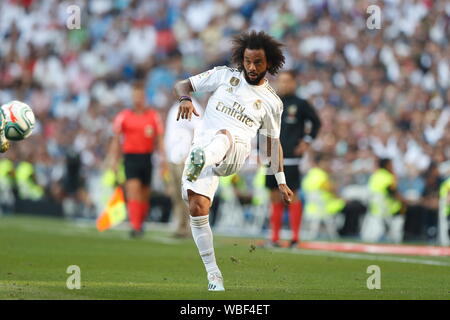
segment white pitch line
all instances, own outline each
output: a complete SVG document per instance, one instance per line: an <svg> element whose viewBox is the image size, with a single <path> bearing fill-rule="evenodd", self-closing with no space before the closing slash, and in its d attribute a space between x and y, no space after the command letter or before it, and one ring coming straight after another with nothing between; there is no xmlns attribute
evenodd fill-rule
<svg viewBox="0 0 450 320"><path fill-rule="evenodd" d="M402 257L398 257L378 255L365 254L361 253L355 253L339 252L320 250L306 250L302 249L298 250L284 249L270 249L276 252L288 253L306 255L327 256L332 257L352 259L373 260L404 263L419 264L439 266L450 266L450 263L439 261L434 260L418 259Z"/></svg>

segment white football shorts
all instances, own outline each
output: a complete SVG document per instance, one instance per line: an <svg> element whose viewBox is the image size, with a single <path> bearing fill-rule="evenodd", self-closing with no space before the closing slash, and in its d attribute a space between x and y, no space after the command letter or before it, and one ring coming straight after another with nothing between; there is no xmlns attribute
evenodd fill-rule
<svg viewBox="0 0 450 320"><path fill-rule="evenodd" d="M204 167L197 180L193 182L187 180L185 171L190 161L190 156L187 157L182 177L181 188L182 196L185 201L188 201L188 197L187 190L191 190L196 193L208 197L212 203L214 196L219 184L219 177L231 175L237 172L241 169L249 155L250 155L251 147L250 143L232 134L233 142L224 160L218 164ZM204 147L211 141L215 134L211 132L206 132L197 138L196 138L191 147L189 153L196 147Z"/></svg>

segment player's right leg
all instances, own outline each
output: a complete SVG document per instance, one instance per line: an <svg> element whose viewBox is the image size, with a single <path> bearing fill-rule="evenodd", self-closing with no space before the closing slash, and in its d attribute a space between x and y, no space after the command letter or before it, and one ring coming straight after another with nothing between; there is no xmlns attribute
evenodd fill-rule
<svg viewBox="0 0 450 320"><path fill-rule="evenodd" d="M188 197L191 225L191 227L193 238L196 244L205 267L207 273L208 285L208 291L224 291L223 278L216 262L213 241L213 236L209 221L209 211L211 204L211 202L209 198L205 196L188 189L187 191Z"/></svg>
<svg viewBox="0 0 450 320"><path fill-rule="evenodd" d="M187 166L186 171L187 179L192 182L197 180L203 168L212 165L219 163L223 160L232 145L232 136L227 130L223 129L218 131L207 145L203 147L196 147L191 150L189 157L190 161Z"/></svg>

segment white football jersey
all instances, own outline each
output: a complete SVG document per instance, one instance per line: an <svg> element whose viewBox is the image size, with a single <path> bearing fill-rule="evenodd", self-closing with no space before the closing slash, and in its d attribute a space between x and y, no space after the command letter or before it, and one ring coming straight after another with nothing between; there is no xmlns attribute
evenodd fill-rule
<svg viewBox="0 0 450 320"><path fill-rule="evenodd" d="M233 134L249 142L252 138L256 136L258 130L261 129L260 133L273 138L279 138L280 131L281 115L283 108L282 102L266 79L264 84L258 86L248 84L245 79L243 70L242 72L235 69L224 66L220 66L189 78L195 92L213 92L212 96L209 98L201 126L196 132L196 135L201 132L210 131L217 131L223 129L227 129Z"/></svg>

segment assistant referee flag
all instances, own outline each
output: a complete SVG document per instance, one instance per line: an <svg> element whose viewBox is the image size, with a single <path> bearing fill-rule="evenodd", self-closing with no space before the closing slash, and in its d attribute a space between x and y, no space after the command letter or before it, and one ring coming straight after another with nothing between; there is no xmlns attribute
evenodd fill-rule
<svg viewBox="0 0 450 320"><path fill-rule="evenodd" d="M126 207L123 191L121 187L117 187L114 192L107 205L105 209L102 213L98 218L96 224L98 230L103 231L115 226L125 220L127 216Z"/></svg>

